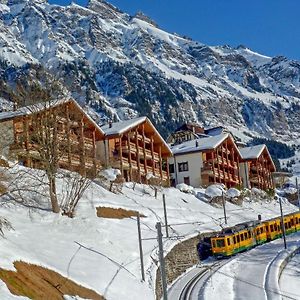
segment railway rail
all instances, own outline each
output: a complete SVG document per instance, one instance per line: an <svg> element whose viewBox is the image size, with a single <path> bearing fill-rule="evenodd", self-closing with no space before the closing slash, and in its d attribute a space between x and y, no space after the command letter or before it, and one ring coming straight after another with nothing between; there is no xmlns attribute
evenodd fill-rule
<svg viewBox="0 0 300 300"><path fill-rule="evenodd" d="M205 287L213 273L230 261L231 259L226 260L216 261L212 263L204 265L195 270L190 271L192 275L187 282L185 282L183 286L179 288L177 293L173 291L177 289L174 286L170 299L186 300L205 299L203 298ZM181 286L177 281L176 285Z"/></svg>

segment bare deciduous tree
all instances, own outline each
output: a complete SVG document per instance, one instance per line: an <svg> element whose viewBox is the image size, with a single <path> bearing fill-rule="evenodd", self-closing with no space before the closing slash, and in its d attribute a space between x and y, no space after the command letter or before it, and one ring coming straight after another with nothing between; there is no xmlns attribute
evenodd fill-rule
<svg viewBox="0 0 300 300"><path fill-rule="evenodd" d="M63 214L73 218L75 210L75 209L79 201L82 197L84 193L90 185L92 180L88 178L80 175L80 174L73 172L63 172L64 190L64 192L62 196L62 202L61 206L63 211Z"/></svg>

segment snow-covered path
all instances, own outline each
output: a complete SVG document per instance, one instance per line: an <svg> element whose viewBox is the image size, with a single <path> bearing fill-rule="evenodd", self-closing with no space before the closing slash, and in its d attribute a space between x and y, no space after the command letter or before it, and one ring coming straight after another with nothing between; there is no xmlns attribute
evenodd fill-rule
<svg viewBox="0 0 300 300"><path fill-rule="evenodd" d="M282 294L287 295L282 297L284 298L282 299L300 299L300 287L299 289L300 283L300 254L298 254L292 258L283 271L279 283Z"/></svg>
<svg viewBox="0 0 300 300"><path fill-rule="evenodd" d="M244 253L237 255L236 258L231 261L214 274L208 283L205 289L205 299L217 299L219 295L224 300L231 300L236 299L240 300L245 299L254 299L258 300L262 299L266 299L266 293L265 289L269 287L266 283L266 275L269 267L272 262L283 249L283 242L282 238L277 240L263 245ZM287 244L288 248L296 246L300 247L300 232L287 237ZM282 291L281 295L284 296L286 293ZM293 297L292 299L300 299L299 295L298 298ZM274 291L273 287L269 290ZM275 290L274 297L277 293Z"/></svg>

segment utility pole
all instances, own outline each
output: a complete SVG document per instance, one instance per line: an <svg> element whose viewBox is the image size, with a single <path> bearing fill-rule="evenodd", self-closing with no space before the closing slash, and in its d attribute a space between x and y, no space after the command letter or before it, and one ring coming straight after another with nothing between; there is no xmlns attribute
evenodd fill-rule
<svg viewBox="0 0 300 300"><path fill-rule="evenodd" d="M227 226L227 217L226 213L225 200L224 191L222 191L222 200L224 215L225 223Z"/></svg>
<svg viewBox="0 0 300 300"><path fill-rule="evenodd" d="M165 223L166 237L169 237L168 228L167 212L166 207L165 194L163 194L163 201L164 217Z"/></svg>
<svg viewBox="0 0 300 300"><path fill-rule="evenodd" d="M286 239L286 235L285 230L284 221L282 207L281 197L279 196L280 211L281 213L281 227L283 235L284 244L284 248L287 249Z"/></svg>
<svg viewBox="0 0 300 300"><path fill-rule="evenodd" d="M300 209L300 201L299 188L298 183L298 179L296 176L296 185L297 191L298 205L299 211Z"/></svg>
<svg viewBox="0 0 300 300"><path fill-rule="evenodd" d="M163 300L167 300L168 299L167 294L167 286L166 277L165 264L163 250L162 236L161 227L161 223L159 222L157 223L156 224L157 233L157 237L159 248L159 254L160 270L162 286L163 298Z"/></svg>
<svg viewBox="0 0 300 300"><path fill-rule="evenodd" d="M145 279L144 265L143 256L142 241L141 232L140 219L140 215L138 211L137 216L137 223L138 231L139 247L140 259L141 269L142 281L145 281Z"/></svg>

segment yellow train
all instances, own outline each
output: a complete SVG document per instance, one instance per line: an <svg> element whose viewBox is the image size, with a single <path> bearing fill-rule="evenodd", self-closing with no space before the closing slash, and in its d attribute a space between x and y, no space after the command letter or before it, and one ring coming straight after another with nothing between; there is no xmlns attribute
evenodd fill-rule
<svg viewBox="0 0 300 300"><path fill-rule="evenodd" d="M240 252L245 251L254 247L257 245L282 237L281 222L280 216L269 220L258 222L260 221L252 221L239 224L232 227L223 229L222 231L215 236L211 237L211 250L213 255L219 257L227 257ZM287 235L300 230L300 212L295 212L283 216L285 231Z"/></svg>

